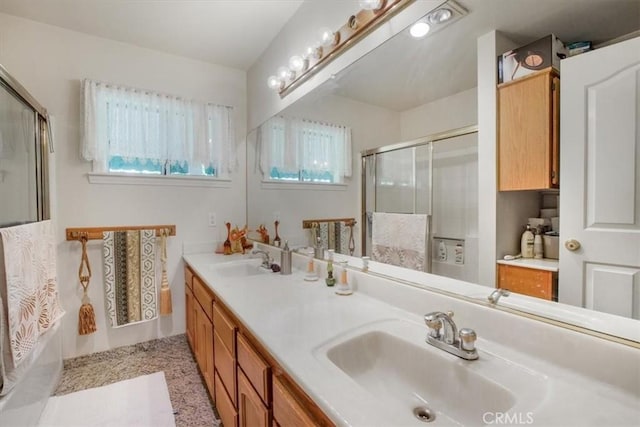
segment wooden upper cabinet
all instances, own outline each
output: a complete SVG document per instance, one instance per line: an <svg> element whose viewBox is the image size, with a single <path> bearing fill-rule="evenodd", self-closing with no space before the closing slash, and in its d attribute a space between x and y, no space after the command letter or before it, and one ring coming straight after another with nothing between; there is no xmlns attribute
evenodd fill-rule
<svg viewBox="0 0 640 427"><path fill-rule="evenodd" d="M498 86L498 191L523 190L538 190L559 188L559 79L555 70L549 68Z"/></svg>

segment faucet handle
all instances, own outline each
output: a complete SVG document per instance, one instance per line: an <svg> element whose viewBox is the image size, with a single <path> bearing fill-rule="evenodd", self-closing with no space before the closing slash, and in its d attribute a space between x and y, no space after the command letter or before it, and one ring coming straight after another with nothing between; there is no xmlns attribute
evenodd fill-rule
<svg viewBox="0 0 640 427"><path fill-rule="evenodd" d="M477 335L473 329L467 328L462 328L459 332L460 344L460 348L463 350L471 352L471 351L475 351L475 342L477 339Z"/></svg>

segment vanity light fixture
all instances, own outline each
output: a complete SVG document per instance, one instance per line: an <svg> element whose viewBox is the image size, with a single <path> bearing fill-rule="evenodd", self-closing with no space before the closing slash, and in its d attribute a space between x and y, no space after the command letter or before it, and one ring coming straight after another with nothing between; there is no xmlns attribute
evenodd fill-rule
<svg viewBox="0 0 640 427"><path fill-rule="evenodd" d="M411 26L409 31L412 37L416 38L420 38L424 37L429 33L430 29L430 25L424 20L420 20Z"/></svg>
<svg viewBox="0 0 640 427"><path fill-rule="evenodd" d="M359 4L362 9L355 14L349 16L343 25L336 32L326 27L320 29L320 41L309 45L302 55L295 55L290 58L287 67L280 67L275 75L270 76L267 80L267 84L270 89L277 91L282 98L324 67L339 55L351 47L358 41L377 28L381 24L405 8L416 0L359 0Z"/></svg>

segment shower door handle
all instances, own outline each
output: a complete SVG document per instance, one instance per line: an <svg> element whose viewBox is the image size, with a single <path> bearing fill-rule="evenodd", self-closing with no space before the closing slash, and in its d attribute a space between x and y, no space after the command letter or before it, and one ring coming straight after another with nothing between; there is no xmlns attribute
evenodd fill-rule
<svg viewBox="0 0 640 427"><path fill-rule="evenodd" d="M433 247L432 240L432 215L427 213L426 224L426 240L425 244L426 248L425 253L425 271L431 274L432 270L432 245Z"/></svg>

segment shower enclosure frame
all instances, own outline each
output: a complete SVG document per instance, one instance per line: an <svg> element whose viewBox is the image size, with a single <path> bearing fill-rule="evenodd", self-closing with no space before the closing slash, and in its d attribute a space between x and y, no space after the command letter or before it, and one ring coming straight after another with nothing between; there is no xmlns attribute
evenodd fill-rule
<svg viewBox="0 0 640 427"><path fill-rule="evenodd" d="M427 235L425 243L426 248L425 255L426 260L425 271L432 272L432 247L433 235L432 231L433 195L433 144L439 142L466 135L478 133L478 125L470 125L424 136L416 139L375 148L367 150L361 152L361 220L363 225L361 228L361 241L362 255L366 254L367 248L367 236L368 232L367 211L367 158L372 157L373 169L373 182L377 184L377 156L384 153L412 148L414 148L413 155L413 169L414 185L416 176L415 159L415 148L426 145L430 145L429 156L429 177L428 181L429 205L427 216ZM374 190L373 197L374 213L377 206L376 193ZM416 205L415 188L414 189L414 199L413 201L414 213Z"/></svg>

